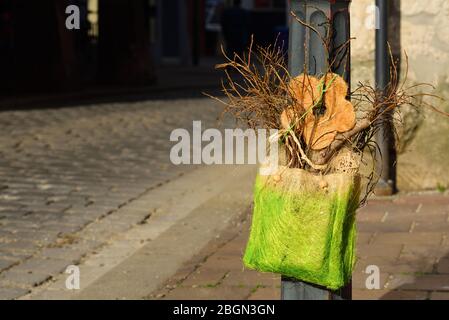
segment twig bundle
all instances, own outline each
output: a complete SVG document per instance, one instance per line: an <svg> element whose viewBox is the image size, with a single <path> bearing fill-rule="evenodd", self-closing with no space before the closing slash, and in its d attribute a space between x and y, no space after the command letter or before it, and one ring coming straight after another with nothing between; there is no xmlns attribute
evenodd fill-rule
<svg viewBox="0 0 449 320"><path fill-rule="evenodd" d="M449 115L437 109L432 105L423 101L423 96L438 97L427 93L414 93L418 87L432 86L425 83L406 87L408 71L408 57L404 78L400 82L396 64L390 51L392 65L391 72L391 80L387 88L381 91L368 84L359 83L353 92L349 92L348 85L342 78L331 71L345 59L329 58L327 72L319 77L309 74L304 63L304 73L297 77L293 77L289 74L281 45L276 42L268 47L254 45L253 37L247 52L243 55L235 54L231 57L222 50L226 62L215 67L225 72L225 78L222 82L222 89L226 99L210 96L224 104L224 113L230 113L239 121L254 129L279 129L278 138L285 148L289 168L298 168L321 174L332 173L335 169L333 163L336 157L344 150L361 157L368 152L372 156L378 151L375 136L381 126L388 125L394 128L393 112L400 112L400 107L406 105L416 108L425 106L445 115ZM312 26L302 21L292 13L295 19L305 27L318 34L328 52L332 35L330 31L323 36ZM377 181L374 164L371 174L369 172L368 194ZM343 52L347 57L349 41L339 48L337 56Z"/></svg>

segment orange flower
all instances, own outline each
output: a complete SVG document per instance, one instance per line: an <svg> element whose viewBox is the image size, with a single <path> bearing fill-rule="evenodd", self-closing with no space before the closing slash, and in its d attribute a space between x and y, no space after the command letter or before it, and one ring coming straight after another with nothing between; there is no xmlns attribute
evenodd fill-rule
<svg viewBox="0 0 449 320"><path fill-rule="evenodd" d="M301 75L291 80L290 86L291 94L293 98L293 105L285 110L281 115L281 123L284 129L288 129L300 116L303 120L302 135L307 145L314 150L320 150L329 146L335 139L338 133L342 133L351 130L356 124L355 112L352 103L346 99L348 90L348 86L342 77L329 73L320 79L311 76ZM316 111L320 109L323 111L316 115Z"/></svg>

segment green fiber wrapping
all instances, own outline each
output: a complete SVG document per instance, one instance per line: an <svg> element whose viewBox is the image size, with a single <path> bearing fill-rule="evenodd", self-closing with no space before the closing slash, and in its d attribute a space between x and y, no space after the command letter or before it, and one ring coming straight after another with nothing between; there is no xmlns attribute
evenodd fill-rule
<svg viewBox="0 0 449 320"><path fill-rule="evenodd" d="M338 185L324 191L320 188L290 188L274 183L266 183L266 179L259 176L256 180L254 192L254 208L250 235L243 260L246 267L264 272L272 272L303 281L323 286L333 290L341 288L350 281L355 260L355 213L358 206L360 188L356 180L350 178L334 179L330 182Z"/></svg>

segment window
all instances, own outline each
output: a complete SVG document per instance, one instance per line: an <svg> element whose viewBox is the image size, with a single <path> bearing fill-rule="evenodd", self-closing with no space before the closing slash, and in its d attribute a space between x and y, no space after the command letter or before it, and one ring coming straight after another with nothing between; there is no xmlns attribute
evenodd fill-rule
<svg viewBox="0 0 449 320"><path fill-rule="evenodd" d="M98 28L98 0L88 0L88 15L89 29L88 33L89 37L93 38L94 39L98 38L99 31Z"/></svg>

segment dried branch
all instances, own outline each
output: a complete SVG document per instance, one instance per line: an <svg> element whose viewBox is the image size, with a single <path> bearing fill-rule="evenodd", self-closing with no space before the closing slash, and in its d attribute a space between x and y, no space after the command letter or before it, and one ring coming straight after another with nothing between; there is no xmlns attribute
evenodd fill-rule
<svg viewBox="0 0 449 320"><path fill-rule="evenodd" d="M351 130L342 134L337 135L337 137L326 150L321 152L320 155L322 159L316 162L318 166L324 164L329 163L329 162L334 155L349 141L351 141L351 138L358 134L362 131L367 129L371 124L370 120L365 119L361 121Z"/></svg>

